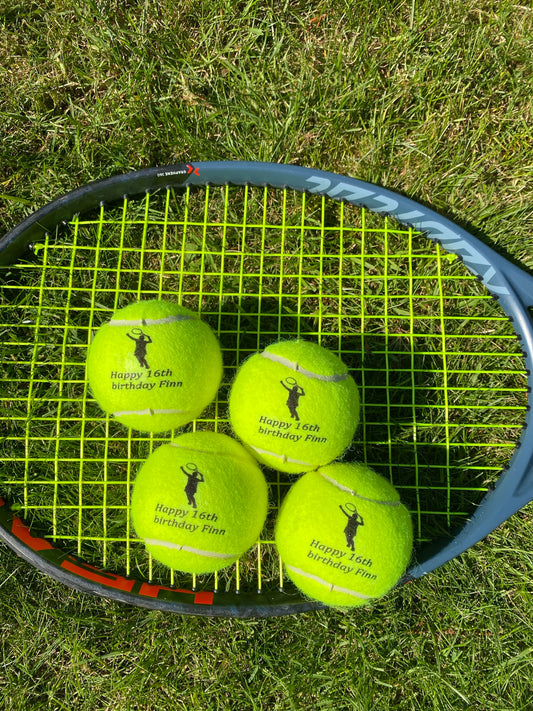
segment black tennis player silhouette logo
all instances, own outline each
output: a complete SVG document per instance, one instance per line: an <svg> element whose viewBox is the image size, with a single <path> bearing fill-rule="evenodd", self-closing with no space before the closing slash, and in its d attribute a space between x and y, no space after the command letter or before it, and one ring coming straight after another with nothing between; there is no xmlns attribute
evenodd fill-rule
<svg viewBox="0 0 533 711"><path fill-rule="evenodd" d="M147 351L147 346L152 343L151 337L143 332L141 328L134 328L131 332L126 334L128 338L135 342L135 348L134 355L138 360L140 367L148 369L150 368L146 359Z"/></svg>
<svg viewBox="0 0 533 711"><path fill-rule="evenodd" d="M364 520L357 511L356 506L351 502L344 505L339 505L339 507L348 520L344 531L347 546L350 550L355 551L355 538L359 527L364 525Z"/></svg>
<svg viewBox="0 0 533 711"><path fill-rule="evenodd" d="M291 377L287 377L284 381L280 381L281 385L288 391L289 395L286 403L290 413L291 417L297 421L301 421L297 410L299 403L300 397L305 396L305 392L301 386L299 386L295 378Z"/></svg>
<svg viewBox="0 0 533 711"><path fill-rule="evenodd" d="M199 483L206 481L203 475L198 469L197 465L191 462L180 468L187 477L187 482L184 490L187 497L188 503L191 506L196 509L197 505L195 497L197 493Z"/></svg>

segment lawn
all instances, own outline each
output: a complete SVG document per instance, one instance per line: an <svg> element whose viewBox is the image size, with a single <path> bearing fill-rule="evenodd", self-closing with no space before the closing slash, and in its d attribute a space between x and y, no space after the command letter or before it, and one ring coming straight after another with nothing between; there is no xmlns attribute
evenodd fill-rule
<svg viewBox="0 0 533 711"><path fill-rule="evenodd" d="M159 164L204 160L259 160L294 163L347 174L405 193L453 217L525 267L533 270L531 235L533 192L533 6L506 1L413 1L233 2L226 0L57 2L0 0L0 232L4 233L31 210L88 181ZM531 549L532 507L528 506L470 551L430 575L398 589L378 603L350 612L323 610L272 619L208 619L146 611L74 592L34 571L4 546L0 547L0 698L6 711L37 709L376 709L473 709L502 711L528 709L531 703L533 553ZM55 444L43 430L34 443L53 452ZM462 453L467 473L479 464ZM376 421L368 429L383 443ZM268 277L277 280L273 261Z"/></svg>

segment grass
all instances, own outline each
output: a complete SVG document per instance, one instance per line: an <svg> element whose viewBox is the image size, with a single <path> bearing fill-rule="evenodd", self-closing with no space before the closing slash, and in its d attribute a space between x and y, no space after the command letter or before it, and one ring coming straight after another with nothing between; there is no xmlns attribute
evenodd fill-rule
<svg viewBox="0 0 533 711"><path fill-rule="evenodd" d="M225 158L294 162L349 173L410 194L462 220L524 265L533 268L530 234L532 219L533 10L529 4L506 1L410 2L259 2L146 0L142 2L0 1L0 219L4 232L31 208L89 180L157 163ZM386 598L372 609L348 614L326 611L265 621L205 620L147 612L80 595L42 577L6 550L0 551L0 698L4 709L342 709L473 709L502 711L530 708L533 649L531 588L533 577L531 505L458 560Z"/></svg>

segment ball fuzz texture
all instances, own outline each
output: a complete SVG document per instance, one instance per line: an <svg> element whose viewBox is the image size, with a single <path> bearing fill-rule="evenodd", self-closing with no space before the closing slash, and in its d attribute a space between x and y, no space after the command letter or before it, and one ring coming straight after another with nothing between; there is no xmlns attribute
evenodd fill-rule
<svg viewBox="0 0 533 711"><path fill-rule="evenodd" d="M208 324L198 318L192 311L178 304L161 300L149 300L135 303L115 312L112 318L97 331L89 348L87 359L87 377L94 397L102 409L128 427L147 432L163 432L179 427L198 417L215 397L222 378L222 357L218 340Z"/></svg>
<svg viewBox="0 0 533 711"><path fill-rule="evenodd" d="M225 435L211 432L185 433L155 450L141 467L134 484L131 505L132 520L136 532L154 558L167 566L179 570L197 574L213 572L234 562L257 541L266 518L268 498L266 481L255 460L237 441Z"/></svg>
<svg viewBox="0 0 533 711"><path fill-rule="evenodd" d="M388 481L364 465L348 463L338 463L307 473L292 486L284 500L276 523L275 540L288 576L304 594L311 598L335 607L353 607L382 596L395 586L406 569L412 551L412 526L409 512L400 501L398 492Z"/></svg>
<svg viewBox="0 0 533 711"><path fill-rule="evenodd" d="M359 418L359 400L358 389L346 366L335 354L313 342L302 340L287 340L270 345L262 352L253 355L243 363L233 382L229 399L229 414L234 431L260 462L284 472L295 473L307 471L329 463L340 455L351 443Z"/></svg>

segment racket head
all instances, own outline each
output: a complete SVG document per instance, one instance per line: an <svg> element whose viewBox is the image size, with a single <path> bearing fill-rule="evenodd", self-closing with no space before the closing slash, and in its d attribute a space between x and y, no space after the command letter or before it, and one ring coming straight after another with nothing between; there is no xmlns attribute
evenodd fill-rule
<svg viewBox="0 0 533 711"><path fill-rule="evenodd" d="M356 505L350 502L348 502L344 504L344 508L348 511L352 513L356 513L357 511Z"/></svg>
<svg viewBox="0 0 533 711"><path fill-rule="evenodd" d="M403 320L390 310L392 290L402 285L402 276L391 271L398 255L393 242L401 238L410 248L402 257L409 267L405 323L414 324L414 294L425 285L414 264L429 259L424 234L462 262L500 303L515 331L506 330L502 343L517 336L522 346L509 352L516 374L521 424L529 425L529 410L524 417L527 382L531 386L532 336L529 295L533 293L531 277L458 226L424 206L382 188L350 178L294 166L253 163L213 162L148 169L83 186L32 214L0 241L0 264L9 265L3 293L7 362L17 355L27 373L19 380L24 394L15 397L18 416L3 415L20 429L10 439L13 448L6 461L21 467L21 475L8 475L5 463L0 505L0 535L22 558L71 587L147 607L204 615L265 616L320 608L286 585L272 545L272 529L265 531L256 551L229 572L208 581L186 580L173 572L165 576L144 561L128 519L129 492L137 468L159 440L126 431L97 412L80 372L91 333L119 305L135 298L174 297L194 306L218 332L224 348L229 376L216 405L194 426L224 431L228 381L243 357L280 337L304 336L325 343L347 361L362 391L363 407L388 416L384 437L366 416L350 455L378 465L399 489L413 513L419 544L406 580L421 576L474 544L532 498L531 463L533 448L526 428L512 457L502 456L505 474L481 485L477 476L472 488L485 496L459 534L428 546L423 520L433 513L428 497L438 490L450 509L458 493L449 479L459 468L445 453L453 423L442 402L433 410L443 416L438 467L421 466L423 448L412 435L406 455L393 467L392 454L402 451L402 437L390 447L390 426L416 431L419 403L413 401L410 417L389 398L391 392L437 392L434 385L417 383L417 379L442 377L442 369L419 365L432 355L415 348L416 332L412 327L405 352L393 347L389 327ZM439 247L432 250L434 284L448 289L442 297L425 293L425 307L453 300L462 267ZM54 500L48 521L52 534L33 516L40 508L31 502L36 488L60 493L70 486L77 501ZM292 480L270 471L273 515ZM79 443L79 456L64 479L62 445L73 438ZM49 453L43 457L36 449L33 424L46 422ZM61 535L59 518L70 513L88 522L88 532L79 521L73 534ZM40 355L43 348L56 353L51 362L58 372L51 399L45 395L50 357ZM48 304L45 285L67 296L67 308ZM53 416L40 415L31 409L31 398L52 404ZM309 279L323 286L318 298L302 294L302 284ZM117 569L110 551L96 565L93 548L120 549ZM454 527L451 510L437 512L445 535ZM470 282L460 296L473 303L482 298ZM443 478L434 487L420 478L429 472ZM510 452L518 440L515 423L503 428L511 431ZM99 488L98 503L84 503L86 494ZM348 215L353 205L364 210L354 224ZM46 280L56 272L64 277L61 288ZM367 394L381 386L381 401L373 403ZM390 303L374 318L374 305ZM204 291L209 278L214 278L217 287ZM375 285L367 271L367 261L375 271ZM403 383L393 381L394 372L403 372ZM218 202L214 213L210 201L216 193ZM84 512L97 511L98 523ZM116 283L111 290L108 277L111 272Z"/></svg>

